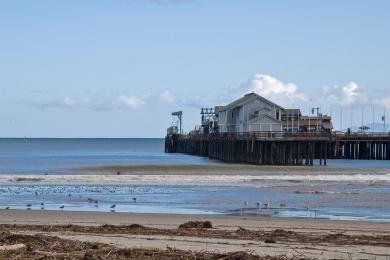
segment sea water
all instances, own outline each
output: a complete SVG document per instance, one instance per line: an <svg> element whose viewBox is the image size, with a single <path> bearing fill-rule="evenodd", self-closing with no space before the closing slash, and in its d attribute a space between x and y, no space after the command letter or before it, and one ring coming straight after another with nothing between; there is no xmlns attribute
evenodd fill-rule
<svg viewBox="0 0 390 260"><path fill-rule="evenodd" d="M116 204L115 212L157 213L250 215L259 216L316 218L327 219L379 221L390 221L390 174L370 173L371 168L390 168L390 161L372 161L328 160L328 167L349 167L367 169L360 174L277 174L247 175L238 173L234 175L213 174L199 175L184 174L170 175L155 174L149 175L103 175L62 173L64 168L88 167L108 165L172 164L218 164L219 162L200 157L178 154L164 154L164 139L0 139L0 208L40 210L57 210L63 205L63 210L92 211L111 211L111 205Z"/></svg>

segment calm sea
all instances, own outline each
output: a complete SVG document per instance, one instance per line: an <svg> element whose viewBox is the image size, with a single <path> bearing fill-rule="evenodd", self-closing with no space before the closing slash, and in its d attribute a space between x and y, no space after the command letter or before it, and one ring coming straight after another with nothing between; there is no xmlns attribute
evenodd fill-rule
<svg viewBox="0 0 390 260"><path fill-rule="evenodd" d="M164 139L0 139L0 208L25 209L27 204L32 204L30 210L58 210L62 204L65 210L98 211L110 211L111 204L116 204L115 211L120 212L206 214L252 215L262 216L318 218L331 219L378 221L390 221L390 174L373 174L370 169L375 168L390 168L390 161L351 161L341 160L328 162L328 167L348 167L363 168L363 173L354 175L332 174L326 175L304 174L285 174L249 175L217 175L213 174L200 176L185 174L174 176L163 175L129 176L74 175L61 173L61 169L68 168L107 165L173 164L214 164L218 162L199 157L180 154L164 154Z"/></svg>
<svg viewBox="0 0 390 260"><path fill-rule="evenodd" d="M191 156L180 154L168 154L164 153L164 139L148 139L144 138L134 139L81 139L77 138L73 139L55 139L38 138L34 139L0 139L0 174L41 174L45 172L52 173L64 168L107 165L152 164L208 164L216 162L204 158Z"/></svg>

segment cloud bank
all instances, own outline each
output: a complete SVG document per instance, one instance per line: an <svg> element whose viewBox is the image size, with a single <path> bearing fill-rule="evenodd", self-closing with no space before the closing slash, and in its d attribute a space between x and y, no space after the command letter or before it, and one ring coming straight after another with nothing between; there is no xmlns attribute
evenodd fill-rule
<svg viewBox="0 0 390 260"><path fill-rule="evenodd" d="M198 109L202 107L212 107L215 105L225 105L248 93L255 93L265 97L276 103L286 107L294 106L304 108L309 104L322 106L331 111L333 107L361 105L372 104L383 106L390 108L390 91L367 91L356 83L352 81L343 85L325 86L312 97L306 93L303 93L295 83L285 82L271 75L258 73L239 84L235 86L223 89L218 93L224 93L219 95L192 93L188 92L184 93L176 93L170 90L166 89L160 93L149 94L140 96L124 94L108 97L73 97L67 96L62 99L56 100L20 102L26 105L37 107L43 110L56 108L71 109L110 110L115 109L137 109L148 106L151 104L159 106L172 106L189 107Z"/></svg>

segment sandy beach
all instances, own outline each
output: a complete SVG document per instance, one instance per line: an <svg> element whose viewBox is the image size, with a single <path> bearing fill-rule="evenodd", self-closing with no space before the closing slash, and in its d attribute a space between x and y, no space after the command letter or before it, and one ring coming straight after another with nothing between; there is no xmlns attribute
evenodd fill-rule
<svg viewBox="0 0 390 260"><path fill-rule="evenodd" d="M308 220L292 218L275 219L271 218L219 216L176 215L168 214L141 214L119 213L46 211L8 210L0 210L0 227L3 239L13 235L18 237L17 241L21 241L36 255L45 255L44 250L33 243L37 238L49 240L53 243L87 243L84 249L80 249L73 257L77 258L87 254L94 254L94 247L96 254L100 254L98 249L106 249L116 253L115 258L126 259L120 250L135 249L153 250L155 256L175 259L174 254L186 252L194 252L185 259L217 259L218 254L237 254L233 252L245 252L241 259L281 259L389 259L390 253L390 226L386 223L342 221ZM205 228L201 226L193 228L178 227L179 225L191 221L207 221L212 222L212 228ZM25 249L14 252L0 249L0 257L11 254L24 256ZM144 255L137 255L140 251L133 251L133 258L146 259L160 259ZM52 250L53 255L64 256L65 252ZM195 256L200 252L207 252L211 255L202 255Z"/></svg>

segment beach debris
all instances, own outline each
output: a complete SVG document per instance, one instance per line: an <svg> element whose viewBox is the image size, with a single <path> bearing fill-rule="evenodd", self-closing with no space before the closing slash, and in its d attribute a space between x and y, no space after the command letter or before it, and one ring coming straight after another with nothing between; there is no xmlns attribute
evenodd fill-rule
<svg viewBox="0 0 390 260"><path fill-rule="evenodd" d="M265 239L264 242L265 243L276 243L276 241L274 239L270 238L269 239Z"/></svg>
<svg viewBox="0 0 390 260"><path fill-rule="evenodd" d="M285 207L288 206L284 203L280 203L280 207Z"/></svg>
<svg viewBox="0 0 390 260"><path fill-rule="evenodd" d="M263 257L253 253L244 251L220 253L216 252L200 251L188 251L177 249L173 247L167 247L166 249L144 248L131 248L125 249L117 248L111 245L93 242L84 242L68 239L59 238L54 236L38 235L12 234L9 232L1 232L1 240L3 244L0 248L0 258L3 259L91 259L195 259L199 259L210 260L214 259L235 260L250 260L254 259L263 260L278 260L287 258L269 257Z"/></svg>
<svg viewBox="0 0 390 260"><path fill-rule="evenodd" d="M212 228L212 223L209 221L191 221L184 223L179 226L179 229L195 228L204 229L208 229Z"/></svg>
<svg viewBox="0 0 390 260"><path fill-rule="evenodd" d="M5 245L1 245L0 248L0 254L3 253L7 252L20 253L26 251L26 247L27 248L25 244L19 243L20 244Z"/></svg>

